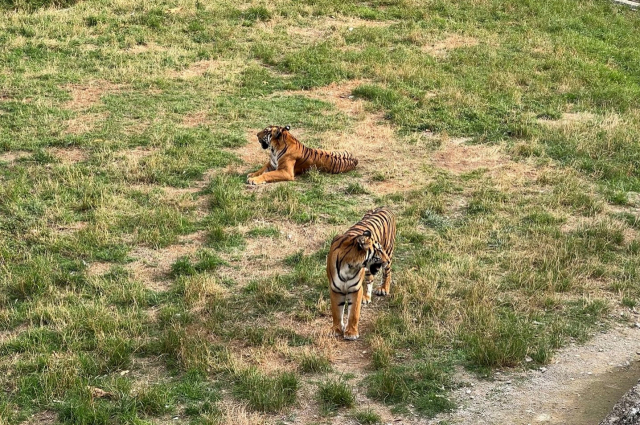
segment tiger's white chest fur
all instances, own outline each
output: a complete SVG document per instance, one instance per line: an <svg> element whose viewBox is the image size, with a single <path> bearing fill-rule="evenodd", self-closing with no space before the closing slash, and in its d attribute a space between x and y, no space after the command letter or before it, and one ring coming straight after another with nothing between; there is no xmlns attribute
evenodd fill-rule
<svg viewBox="0 0 640 425"><path fill-rule="evenodd" d="M341 269L339 273L334 272L333 281L334 285L344 294L351 292L356 288L358 288L358 284L361 279L361 273L362 268L357 264L354 268L348 264L344 264ZM341 275L345 280L341 280Z"/></svg>
<svg viewBox="0 0 640 425"><path fill-rule="evenodd" d="M273 169L276 170L278 169L278 152L273 149L271 149L270 158L270 164Z"/></svg>

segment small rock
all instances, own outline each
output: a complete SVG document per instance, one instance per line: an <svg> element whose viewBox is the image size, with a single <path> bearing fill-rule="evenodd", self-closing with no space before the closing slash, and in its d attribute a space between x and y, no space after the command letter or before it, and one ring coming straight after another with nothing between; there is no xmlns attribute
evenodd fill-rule
<svg viewBox="0 0 640 425"><path fill-rule="evenodd" d="M527 356L525 358L526 363L527 362L532 362L533 360L531 357Z"/></svg>
<svg viewBox="0 0 640 425"><path fill-rule="evenodd" d="M354 28L353 27L349 27L348 29L349 31L353 31Z"/></svg>
<svg viewBox="0 0 640 425"><path fill-rule="evenodd" d="M551 416L547 414L541 414L537 416L536 419L537 422L547 422L551 420Z"/></svg>
<svg viewBox="0 0 640 425"><path fill-rule="evenodd" d="M547 370L547 368L543 367L541 367L540 370L540 372L545 373Z"/></svg>
<svg viewBox="0 0 640 425"><path fill-rule="evenodd" d="M471 390L467 389L466 392L466 394L471 394Z"/></svg>
<svg viewBox="0 0 640 425"><path fill-rule="evenodd" d="M640 328L640 322L636 322L635 325L636 328Z"/></svg>

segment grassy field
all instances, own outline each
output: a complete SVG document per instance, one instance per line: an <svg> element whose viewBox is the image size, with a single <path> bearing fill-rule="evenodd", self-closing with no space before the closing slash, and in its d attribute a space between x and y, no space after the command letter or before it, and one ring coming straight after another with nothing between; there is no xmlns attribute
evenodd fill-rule
<svg viewBox="0 0 640 425"><path fill-rule="evenodd" d="M0 0L0 163L0 415L0 423L142 424L380 423L396 416L426 418L457 407L448 391L460 385L453 372L462 366L483 376L503 367L535 367L550 361L556 348L606 329L611 320L627 320L640 300L640 48L639 14L604 0L492 1L389 0L361 2L329 0L235 2L94 0L84 2ZM327 336L331 323L325 262L330 240L375 206L389 205L399 216L392 295L363 309L360 341L348 342ZM254 134L268 124L291 125L291 132L309 146L352 151L361 161L355 172L328 176L314 171L293 181L249 189L244 180L267 159Z"/></svg>

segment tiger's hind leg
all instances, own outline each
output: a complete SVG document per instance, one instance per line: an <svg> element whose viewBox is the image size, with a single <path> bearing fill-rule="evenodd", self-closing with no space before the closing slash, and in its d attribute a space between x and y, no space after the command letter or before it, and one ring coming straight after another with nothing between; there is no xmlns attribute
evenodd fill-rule
<svg viewBox="0 0 640 425"><path fill-rule="evenodd" d="M373 285L374 276L367 270L365 273L365 283L363 291L362 304L364 305L368 305L371 301L371 300Z"/></svg>
<svg viewBox="0 0 640 425"><path fill-rule="evenodd" d="M385 296L390 294L391 278L391 267L392 261L390 260L384 269L383 274L383 281L382 285L378 286L375 291L375 294L379 296Z"/></svg>

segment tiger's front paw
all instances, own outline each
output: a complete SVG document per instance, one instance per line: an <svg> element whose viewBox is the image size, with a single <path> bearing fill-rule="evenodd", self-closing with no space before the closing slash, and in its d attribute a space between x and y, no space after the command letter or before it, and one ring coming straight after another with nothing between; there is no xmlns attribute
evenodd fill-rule
<svg viewBox="0 0 640 425"><path fill-rule="evenodd" d="M356 334L345 333L344 335L344 339L347 340L356 340L359 338L359 334L355 333Z"/></svg>
<svg viewBox="0 0 640 425"><path fill-rule="evenodd" d="M334 326L331 331L331 335L332 335L336 337L343 336L344 332L342 327L340 326Z"/></svg>
<svg viewBox="0 0 640 425"><path fill-rule="evenodd" d="M249 173L247 174L247 178L255 177L259 175L259 173L257 172L252 172L254 173Z"/></svg>
<svg viewBox="0 0 640 425"><path fill-rule="evenodd" d="M365 306L371 303L371 298L366 295L363 295L362 301L362 305Z"/></svg>
<svg viewBox="0 0 640 425"><path fill-rule="evenodd" d="M247 180L247 184L252 185L257 185L264 184L265 182L260 180L256 177L249 177Z"/></svg>
<svg viewBox="0 0 640 425"><path fill-rule="evenodd" d="M375 289L375 294L379 296L385 296L389 295L389 291L385 288L381 286Z"/></svg>

